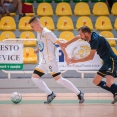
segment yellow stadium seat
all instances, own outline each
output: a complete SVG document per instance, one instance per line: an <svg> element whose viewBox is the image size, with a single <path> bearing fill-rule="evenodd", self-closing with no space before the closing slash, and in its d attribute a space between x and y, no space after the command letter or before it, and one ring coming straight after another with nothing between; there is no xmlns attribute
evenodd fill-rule
<svg viewBox="0 0 117 117"><path fill-rule="evenodd" d="M42 17L41 16L40 21L42 25L50 30L54 30L55 28L54 23L51 17Z"/></svg>
<svg viewBox="0 0 117 117"><path fill-rule="evenodd" d="M117 15L117 2L115 2L112 7L111 12L113 15Z"/></svg>
<svg viewBox="0 0 117 117"><path fill-rule="evenodd" d="M101 15L99 16L104 15L109 15L109 11L107 6L106 3L102 2L98 2L94 4L93 9L92 11L94 15Z"/></svg>
<svg viewBox="0 0 117 117"><path fill-rule="evenodd" d="M63 31L59 36L59 38L65 39L67 41L72 40L70 39L74 38L74 34L72 32L68 31Z"/></svg>
<svg viewBox="0 0 117 117"><path fill-rule="evenodd" d="M77 15L90 15L91 14L90 11L88 4L83 2L78 2L80 3L77 3L74 10L74 14Z"/></svg>
<svg viewBox="0 0 117 117"><path fill-rule="evenodd" d="M103 31L99 34L106 38L114 38L114 34L113 36L112 32L108 31ZM108 41L111 47L112 46L116 46L116 44L115 40L108 40Z"/></svg>
<svg viewBox="0 0 117 117"><path fill-rule="evenodd" d="M113 47L111 47L114 53L117 55L117 50Z"/></svg>
<svg viewBox="0 0 117 117"><path fill-rule="evenodd" d="M35 37L34 33L29 31L25 31L21 33L20 38L20 39L24 38L22 39L27 39L27 41L24 41L24 46L36 46L36 41L28 41L28 39L34 39Z"/></svg>
<svg viewBox="0 0 117 117"><path fill-rule="evenodd" d="M47 3L40 3L38 6L37 11L37 15L40 16L52 16L53 14L53 10L51 4Z"/></svg>
<svg viewBox="0 0 117 117"><path fill-rule="evenodd" d="M57 29L60 30L74 30L74 28L73 23L71 18L66 16L63 16L59 18L57 24Z"/></svg>
<svg viewBox="0 0 117 117"><path fill-rule="evenodd" d="M114 24L115 29L117 30L117 17Z"/></svg>
<svg viewBox="0 0 117 117"><path fill-rule="evenodd" d="M68 16L72 15L72 11L70 5L69 4L65 2L60 2L62 3L58 3L56 9L56 15L61 16L67 16L70 15Z"/></svg>
<svg viewBox="0 0 117 117"><path fill-rule="evenodd" d="M112 30L112 25L110 19L106 16L101 16L97 18L95 25L96 30Z"/></svg>
<svg viewBox="0 0 117 117"><path fill-rule="evenodd" d="M35 15L35 11L33 6L33 11L32 13L25 13L27 17L28 16L34 16ZM31 5L34 6L32 4L27 2L23 3L27 5Z"/></svg>
<svg viewBox="0 0 117 117"><path fill-rule="evenodd" d="M92 22L90 18L86 16L82 16L78 18L76 25L76 29L78 29L83 26L87 26L92 30L93 30L93 26Z"/></svg>
<svg viewBox="0 0 117 117"><path fill-rule="evenodd" d="M14 33L10 31L5 31L1 33L1 36L0 41L4 41L2 40L12 38L15 39L16 38Z"/></svg>
<svg viewBox="0 0 117 117"><path fill-rule="evenodd" d="M31 25L30 27L30 23L29 25L28 23L31 17L27 16L23 17L22 17L19 22L18 26L19 30L32 30Z"/></svg>
<svg viewBox="0 0 117 117"><path fill-rule="evenodd" d="M26 63L28 64L29 63L37 63L38 59L37 61L37 56L34 52L34 49L30 47L25 47L23 50L23 63L27 64Z"/></svg>
<svg viewBox="0 0 117 117"><path fill-rule="evenodd" d="M14 19L12 18L14 17L9 16L6 16L2 17L2 18L0 22L0 30L16 30L16 24Z"/></svg>

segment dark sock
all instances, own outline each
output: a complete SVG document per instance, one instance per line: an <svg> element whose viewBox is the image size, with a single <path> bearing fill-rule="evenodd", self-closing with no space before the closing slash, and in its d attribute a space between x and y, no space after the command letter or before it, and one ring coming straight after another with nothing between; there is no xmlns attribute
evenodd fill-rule
<svg viewBox="0 0 117 117"><path fill-rule="evenodd" d="M47 96L51 96L53 93L53 92L49 95Z"/></svg>
<svg viewBox="0 0 117 117"><path fill-rule="evenodd" d="M80 96L81 94L81 90L80 93L76 96Z"/></svg>
<svg viewBox="0 0 117 117"><path fill-rule="evenodd" d="M116 95L117 93L117 85L116 84L112 84L110 88L115 91Z"/></svg>
<svg viewBox="0 0 117 117"><path fill-rule="evenodd" d="M105 81L101 81L97 86L99 86L104 89L111 92L113 95L116 93L114 89L113 91L113 89L106 86L106 82Z"/></svg>

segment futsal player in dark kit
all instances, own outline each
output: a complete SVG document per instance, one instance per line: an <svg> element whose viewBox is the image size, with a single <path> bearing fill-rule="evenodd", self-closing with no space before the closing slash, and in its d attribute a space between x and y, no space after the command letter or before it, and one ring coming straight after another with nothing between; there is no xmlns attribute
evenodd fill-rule
<svg viewBox="0 0 117 117"><path fill-rule="evenodd" d="M102 66L97 73L94 78L93 81L94 84L108 91L110 91L113 95L114 100L112 102L113 105L116 101L117 103L117 86L114 82L114 78L116 77L117 65L117 57L111 48L108 42L104 37L100 35L95 32L91 32L90 28L86 26L82 26L78 31L79 31L79 35L75 36L74 38L69 41L65 43L61 43L61 41L59 44L64 53L67 64L70 64L75 63L82 62L86 61L91 60L93 59L96 52L98 52L97 53L103 61L103 65ZM87 57L80 59L77 60L73 58L69 58L66 52L65 48L70 44L79 39L81 39L88 42L90 45L91 49L90 53ZM102 77L106 77L106 82L101 80L104 78Z"/></svg>

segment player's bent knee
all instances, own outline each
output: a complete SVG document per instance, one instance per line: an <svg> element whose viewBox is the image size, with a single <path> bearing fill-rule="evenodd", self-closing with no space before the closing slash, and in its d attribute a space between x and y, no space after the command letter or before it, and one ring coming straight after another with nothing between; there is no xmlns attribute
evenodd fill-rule
<svg viewBox="0 0 117 117"><path fill-rule="evenodd" d="M96 84L96 81L94 80L93 79L93 84L97 85Z"/></svg>
<svg viewBox="0 0 117 117"><path fill-rule="evenodd" d="M58 83L62 84L64 79L65 78L60 77L62 78L60 78L57 80L55 81Z"/></svg>
<svg viewBox="0 0 117 117"><path fill-rule="evenodd" d="M108 82L106 82L106 86L109 87L111 87L112 83Z"/></svg>
<svg viewBox="0 0 117 117"><path fill-rule="evenodd" d="M62 77L60 73L59 75L55 76L54 78L56 81Z"/></svg>
<svg viewBox="0 0 117 117"><path fill-rule="evenodd" d="M98 83L96 79L93 79L93 83L96 85L100 84L99 83L99 81Z"/></svg>
<svg viewBox="0 0 117 117"><path fill-rule="evenodd" d="M107 75L106 78L106 84L108 87L112 87L111 86L114 82L114 77L110 75Z"/></svg>
<svg viewBox="0 0 117 117"><path fill-rule="evenodd" d="M93 82L96 86L97 85L101 82L103 77L97 74L96 75L93 80Z"/></svg>

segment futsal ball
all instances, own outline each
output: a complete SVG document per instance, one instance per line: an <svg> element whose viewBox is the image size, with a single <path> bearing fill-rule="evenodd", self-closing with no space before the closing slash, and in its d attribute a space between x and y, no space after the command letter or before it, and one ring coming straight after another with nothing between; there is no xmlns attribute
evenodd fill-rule
<svg viewBox="0 0 117 117"><path fill-rule="evenodd" d="M21 94L17 92L15 92L11 94L11 101L16 104L20 102L21 102L22 98Z"/></svg>

